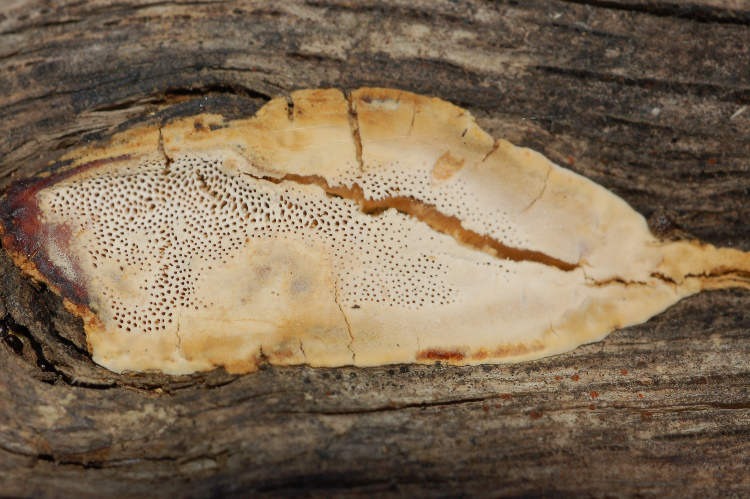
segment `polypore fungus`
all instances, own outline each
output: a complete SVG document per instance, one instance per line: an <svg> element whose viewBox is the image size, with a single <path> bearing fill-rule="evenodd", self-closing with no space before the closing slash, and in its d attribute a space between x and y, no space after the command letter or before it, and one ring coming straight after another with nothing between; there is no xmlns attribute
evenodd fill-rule
<svg viewBox="0 0 750 499"><path fill-rule="evenodd" d="M388 89L361 89L346 97L338 90L300 91L268 103L251 119L227 122L219 116L203 115L116 135L104 146L79 149L42 175L12 185L0 203L2 244L21 269L62 296L69 309L83 318L93 360L115 372L157 370L174 375L224 366L229 372L251 372L261 363L336 366L446 361L458 365L525 361L563 352L604 337L613 329L640 323L699 290L750 285L750 255L691 242L660 242L651 235L643 218L619 198L586 178L557 166L538 153L489 137L466 111L441 100Z"/></svg>

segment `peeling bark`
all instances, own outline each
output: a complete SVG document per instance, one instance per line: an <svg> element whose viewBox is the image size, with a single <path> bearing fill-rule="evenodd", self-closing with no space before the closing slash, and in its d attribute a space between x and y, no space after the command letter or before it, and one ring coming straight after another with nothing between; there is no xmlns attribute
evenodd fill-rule
<svg viewBox="0 0 750 499"><path fill-rule="evenodd" d="M646 496L747 494L750 421L750 294L741 290L704 293L684 301L645 324L614 333L605 340L561 356L518 365L468 367L418 366L322 369L268 366L244 377L217 371L187 376L114 374L90 362L81 324L49 290L22 277L3 253L0 257L0 497L150 497L237 497L251 495L536 495L600 496L609 493ZM749 6L742 2L695 1L681 4L659 0L408 3L389 1L270 2L133 0L49 3L27 0L0 5L0 190L14 178L31 174L70 149L139 123L165 123L171 118L211 111L231 118L252 115L268 98L302 88L388 86L440 97L470 110L488 133L534 149L613 190L650 219L655 234L667 238L695 237L715 245L750 250L750 113L740 111L750 105Z"/></svg>

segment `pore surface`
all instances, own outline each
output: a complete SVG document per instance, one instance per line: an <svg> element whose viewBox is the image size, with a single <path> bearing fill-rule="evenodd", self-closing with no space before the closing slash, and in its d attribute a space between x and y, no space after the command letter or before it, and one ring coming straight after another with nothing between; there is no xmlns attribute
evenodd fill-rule
<svg viewBox="0 0 750 499"><path fill-rule="evenodd" d="M12 189L2 202L10 223L3 224L3 243L18 264L66 298L72 310L83 316L94 360L115 371L157 370L177 374L223 366L234 373L253 370L264 360L276 364L307 363L316 366L361 365L442 360L460 364L525 360L561 352L603 337L614 328L642 322L683 297L705 288L744 284L747 254L685 243L661 244L649 234L644 219L617 197L584 178L556 166L538 154L486 136L467 112L442 101L391 90L362 89L347 97L335 90L292 93L293 107L284 99L273 100L251 119L226 123L214 115L178 121L159 129L140 129L114 137L107 147L83 149L69 156L73 164ZM714 268L722 268L724 280L709 277Z"/></svg>

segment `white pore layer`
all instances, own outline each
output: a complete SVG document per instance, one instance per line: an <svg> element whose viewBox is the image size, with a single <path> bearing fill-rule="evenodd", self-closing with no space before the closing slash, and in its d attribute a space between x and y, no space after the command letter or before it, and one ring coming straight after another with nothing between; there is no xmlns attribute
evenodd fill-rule
<svg viewBox="0 0 750 499"><path fill-rule="evenodd" d="M94 274L124 271L120 276L100 275L107 310L98 311L99 315L112 318L115 327L125 331L168 331L182 312L213 307L212 297L196 295L195 281L230 262L248 242L255 239L293 240L328 254L336 273L338 304L351 309L373 302L406 309L437 307L462 300L461 289L445 274L453 259L471 257L472 265L484 267L487 278L501 284L512 270L503 260L458 245L452 238L434 231L425 224L393 209L374 216L362 213L355 201L327 195L321 187L286 181L277 184L223 167L222 155L186 154L174 158L170 165L158 156L131 167L125 166L60 183L46 195L47 212L57 217L56 223L75 223L79 246L89 255ZM369 174L355 179L369 198L380 199L390 196L414 196L452 215L471 216L471 197L459 186L431 189L428 168L418 175L399 175L398 167L379 175ZM500 214L480 221L491 224L486 229L508 244L519 244Z"/></svg>

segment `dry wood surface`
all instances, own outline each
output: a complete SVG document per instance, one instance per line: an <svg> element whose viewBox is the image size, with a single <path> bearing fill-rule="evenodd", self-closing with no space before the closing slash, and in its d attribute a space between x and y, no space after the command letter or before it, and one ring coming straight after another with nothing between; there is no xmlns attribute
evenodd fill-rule
<svg viewBox="0 0 750 499"><path fill-rule="evenodd" d="M22 277L3 253L0 271L0 496L22 498L310 496L532 496L747 497L750 489L750 292L739 290L701 293L639 326L616 331L605 340L557 357L515 365L467 367L413 365L360 368L271 367L240 377L217 372L178 377L115 375L91 363L79 323L49 290ZM653 231L663 238L693 238L750 252L750 1L744 0L363 1L113 0L74 1L4 0L0 5L0 190L74 147L96 141L130 125L210 111L233 117L252 115L267 99L301 88L387 86L440 97L470 110L488 133L534 149L614 191L649 219Z"/></svg>

